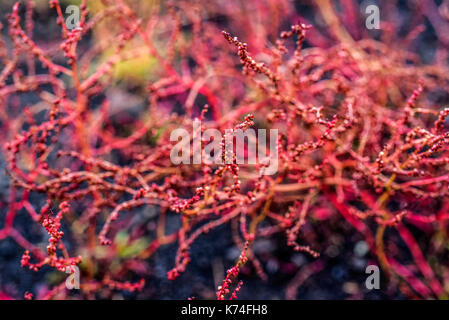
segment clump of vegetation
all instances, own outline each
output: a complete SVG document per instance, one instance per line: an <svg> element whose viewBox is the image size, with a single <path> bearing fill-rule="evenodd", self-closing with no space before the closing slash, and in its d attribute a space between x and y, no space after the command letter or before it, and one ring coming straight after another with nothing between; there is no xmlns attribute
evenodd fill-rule
<svg viewBox="0 0 449 320"><path fill-rule="evenodd" d="M76 265L81 268L81 288L74 296L81 298L111 298L115 291L139 291L152 281L150 260L161 247L175 243L178 249L167 277L171 280L181 277L191 263L190 247L206 233L215 233L224 224L231 224L233 241L242 253L215 290L217 299L236 298L246 287L240 278L243 267L264 280L268 278L266 267L252 249L258 239L280 237L291 250L307 254L313 262L294 276L285 296L292 299L303 281L326 266L320 255L327 248L331 225L348 223L361 235L387 277L389 285L410 298L445 298L449 289L448 248L449 139L447 98L449 81L447 37L439 26L449 24L442 10L411 8L411 16L420 23L410 26L405 35L397 37L396 7L390 4L379 31L367 31L355 1L340 1L340 12L327 0L312 2L309 9L319 16L318 23L288 1L152 1L81 1L79 27L68 29L64 9L57 0L48 1L55 12L61 35L58 46L43 47L33 37L34 1L15 2L8 17L9 38L0 39L0 121L2 153L10 183L3 210L0 240L11 238L23 249L21 266L37 272L47 266L64 273ZM194 119L202 119L203 129L256 128L279 129L278 170L274 175L263 175L263 164L172 164L170 132L181 127L191 132ZM433 27L437 42L432 59L423 63L417 46L426 18ZM48 237L48 244L26 238L16 222L23 215L30 216L32 228L39 227ZM72 297L63 280L57 285L33 294L39 299ZM130 99L123 91L143 96L146 100ZM175 218L177 225L166 225ZM28 291L24 298L34 298Z"/></svg>

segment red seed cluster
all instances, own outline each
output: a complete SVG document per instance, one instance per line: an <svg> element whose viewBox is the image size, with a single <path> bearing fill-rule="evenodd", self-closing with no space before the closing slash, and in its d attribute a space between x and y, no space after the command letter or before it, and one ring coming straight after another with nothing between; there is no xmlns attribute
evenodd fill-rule
<svg viewBox="0 0 449 320"><path fill-rule="evenodd" d="M248 248L249 241L247 241L242 252L241 253L235 266L228 270L227 270L225 279L223 281L222 285L218 287L218 290L216 294L218 300L224 300L227 294L229 294L231 285L233 282L233 280L237 278L240 272L242 266L247 263L248 259L246 255L246 252ZM239 292L243 282L239 281L237 285L231 295L230 299L237 299L237 293Z"/></svg>

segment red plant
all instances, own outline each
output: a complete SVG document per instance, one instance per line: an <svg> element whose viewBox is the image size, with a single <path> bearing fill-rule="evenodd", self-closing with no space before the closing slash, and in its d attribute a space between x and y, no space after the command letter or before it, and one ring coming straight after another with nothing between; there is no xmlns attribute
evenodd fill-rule
<svg viewBox="0 0 449 320"><path fill-rule="evenodd" d="M449 135L446 120L449 111L432 97L449 89L448 42L441 25L448 26L432 1L424 1L427 10L413 9L414 21L422 21L424 14L433 26L438 43L433 60L423 64L413 43L425 27L415 25L403 39L392 35L400 27L394 17L396 8L385 0L386 15L378 41L371 38L356 16L356 1L339 1L345 10L338 13L328 0L311 3L322 19L316 28L287 1L214 1L201 2L177 1L144 6L144 11L130 1L101 1L101 7L82 0L79 28L68 30L59 1L51 0L61 32L60 50L40 47L33 39L33 1L27 1L23 28L19 1L8 17L10 43L0 39L0 117L6 170L11 182L0 239L11 238L25 251L20 265L36 271L47 265L63 272L78 264L82 270L80 298L111 298L113 290L143 290L145 278L151 283L149 260L162 246L176 243L178 250L168 278L174 280L189 268L191 246L200 236L228 223L232 226L233 240L242 253L217 290L218 299L235 298L245 285L237 279L243 267L251 269L264 280L267 276L263 264L251 248L260 239L284 233L284 241L294 251L305 252L317 260L330 244L319 236L333 231L324 227L326 223L348 223L361 234L393 285L407 297L440 298L448 296L449 274L447 258ZM170 131L180 127L191 130L195 118L201 118L204 129L254 128L279 128L279 170L274 176L263 175L264 165L216 165L174 165L170 160ZM136 111L124 103L111 100L111 88L117 86L116 71L123 63L144 57L154 62L144 89L136 85L148 101ZM26 214L49 235L47 248L27 240L15 223L17 216ZM119 258L120 245L115 239L121 229L130 232L125 244L128 248L144 235L152 241L128 259ZM326 265L315 262L297 273L286 294L293 299L299 285ZM69 295L64 282L34 295L39 299L64 298ZM155 207L157 214L134 221L140 207ZM167 218L174 216L181 222L179 228L167 234ZM287 22L298 21L289 31L279 32ZM25 98L28 93L39 101L31 104ZM411 259L406 259L401 243L410 251ZM26 292L24 298L31 299L33 294ZM417 234L425 243L417 242Z"/></svg>

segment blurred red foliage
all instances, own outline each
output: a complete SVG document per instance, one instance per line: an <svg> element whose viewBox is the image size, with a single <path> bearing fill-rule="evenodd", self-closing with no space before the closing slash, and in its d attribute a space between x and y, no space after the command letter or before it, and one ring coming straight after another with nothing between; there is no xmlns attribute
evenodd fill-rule
<svg viewBox="0 0 449 320"><path fill-rule="evenodd" d="M0 106L1 135L11 186L0 240L11 236L24 250L21 266L38 271L44 264L64 272L69 266L82 264L81 297L90 297L98 289L108 298L113 290L142 290L145 281L122 282L124 275L148 269L145 263L161 246L177 242L178 250L168 279L175 279L188 268L190 247L197 238L223 224L232 223L234 240L243 253L218 289L217 298L234 298L244 284L237 279L245 262L263 279L267 277L263 266L251 249L254 241L282 232L291 250L306 252L318 260L324 244L302 231L305 225L340 216L362 234L390 281L408 297L441 298L448 296L449 272L447 256L449 135L446 120L449 110L431 98L437 91L449 91L448 46L441 28L434 27L438 42L432 61L423 64L413 44L425 27L417 23L402 38L395 35L400 27L394 13L397 8L385 1L381 25L374 41L358 14L357 1L341 0L339 11L327 0L310 2L321 23L298 13L289 1L204 1L157 2L142 13L134 2L102 0L101 8L92 9L82 0L80 26L69 31L58 0L49 3L56 10L62 37L59 50L43 49L33 39L33 1L26 2L24 27L21 23L21 5L17 2L8 17L10 42L0 39ZM224 130L245 122L259 128L279 128L279 171L273 176L262 175L262 165L173 165L170 160L170 132L177 127L191 130L194 118L202 117L203 127ZM145 87L146 104L137 114L114 109L107 96L98 104L94 99L115 85L115 69L125 62L143 56L155 60ZM113 236L126 227L118 218L139 213L137 207L156 206L156 226L152 232L141 225L130 231L128 244L149 231L152 241L135 255L107 269L119 253ZM25 212L50 235L46 250L26 239L14 225L16 216ZM432 8L431 0L424 11L416 3L413 18L420 23L425 15L436 26L449 23ZM35 296L39 299L67 297L63 282L51 290ZM176 214L182 222L177 230L166 235L166 216ZM411 261L398 254L398 241L403 241L412 255ZM425 234L426 244L419 243L408 227L413 226ZM33 194L44 196L46 204L40 208L30 200ZM32 92L39 102L28 105L23 94ZM287 21L301 21L280 33ZM324 267L314 264L306 276ZM60 226L65 225L70 235L66 237ZM35 72L38 64L45 72Z"/></svg>

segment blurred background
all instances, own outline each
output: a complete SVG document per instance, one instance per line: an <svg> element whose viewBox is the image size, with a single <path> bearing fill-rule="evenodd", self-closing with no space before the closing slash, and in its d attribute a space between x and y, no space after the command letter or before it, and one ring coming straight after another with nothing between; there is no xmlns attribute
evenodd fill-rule
<svg viewBox="0 0 449 320"><path fill-rule="evenodd" d="M175 67L189 69L192 75L208 72L209 66L203 65L195 49L209 55L208 43L190 44L194 32L203 33L213 46L214 41L222 41L220 30L226 30L248 43L250 54L263 59L265 48L274 44L280 33L299 21L313 25L304 43L304 49L312 47L330 48L338 43L322 15L318 1L268 0L240 0L174 1L143 0L126 2L144 19L158 16L152 40L162 55L172 54ZM317 245L322 256L317 260L306 254L294 252L286 244L285 235L281 233L254 243L253 252L259 259L267 278L262 280L251 268L242 268L241 279L245 282L238 298L246 299L405 299L397 287L385 287L383 277L381 290L368 290L365 286L367 264L378 264L361 235L337 214L317 213L301 232L308 241ZM446 50L449 44L449 1L417 0L352 1L331 1L341 23L354 40L373 39L397 46L397 39L404 39L419 26L423 29L415 39L407 44L408 50L419 55L422 64L430 64ZM201 299L214 299L217 286L222 281L225 270L234 264L240 253L233 240L233 224L228 224L200 237L191 248L191 262L184 274L174 281L167 280L167 273L173 266L177 248L175 243L163 246L147 260L135 262L135 269L148 281L142 292L134 293L118 291L113 294L113 299L186 299L190 297ZM106 97L111 103L112 115L123 119L140 116L148 98L146 88L148 83L154 82L161 67L153 57L143 54L114 65L110 87L92 100L92 108L98 108ZM23 298L24 291L43 292L65 280L66 275L47 267L35 272L19 267L23 250L11 237L0 239L0 298ZM151 241L148 235L156 229L157 208L144 208L135 210L120 221L123 230L114 236L115 258L99 268L113 268L139 255ZM33 40L61 65L66 63L59 47L61 40L60 28L56 23L57 16L47 1L35 1ZM108 42L115 41L108 36L108 29L115 27L101 22L80 44L79 51L84 52L100 43L104 50L95 56L91 68L104 61L113 53L107 50ZM34 223L22 209L15 218L14 226L25 238L36 245L44 247L48 237L42 228ZM10 207L10 180L5 171L5 156L0 152L0 230ZM12 117L19 116L22 105L33 105L39 101L32 93L26 93L19 102L10 99L4 101L0 108ZM15 1L0 0L0 14L3 41L10 47L6 15L10 13ZM380 29L366 29L366 8L371 3L380 8ZM181 93L170 100L160 102L169 110L182 109L188 93ZM176 230L180 225L179 216L167 214L167 234ZM181 35L172 52L167 49L167 43L177 26ZM88 1L88 11L92 14L105 8L101 1ZM69 249L72 240L70 234L76 231L77 226L64 224L63 229L68 235L65 242ZM449 104L449 93L443 89L434 99L442 104ZM45 204L45 199L32 193L29 201L38 208ZM4 142L15 133L13 128L1 124ZM125 125L115 129L125 137L133 128ZM229 112L236 101L228 101L224 106L223 113ZM63 8L71 4L79 5L81 1L60 1ZM201 107L207 100L200 96L195 104ZM404 260L411 259L400 243L397 250L404 250ZM125 279L134 280L139 279L137 272ZM137 41L130 46L135 49L143 45ZM42 66L36 65L36 73L44 72ZM77 246L75 254L83 254L82 247ZM416 230L417 239L427 236ZM241 66L236 63L235 71L240 73ZM21 15L25 15L25 6L21 6ZM391 233L392 242L398 236ZM107 298L98 293L95 298Z"/></svg>

